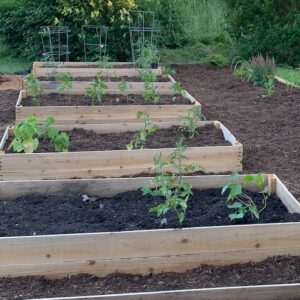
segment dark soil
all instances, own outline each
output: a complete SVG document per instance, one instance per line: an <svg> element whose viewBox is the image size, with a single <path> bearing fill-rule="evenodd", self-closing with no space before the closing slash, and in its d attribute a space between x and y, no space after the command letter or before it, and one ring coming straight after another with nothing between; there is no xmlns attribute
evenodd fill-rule
<svg viewBox="0 0 300 300"><path fill-rule="evenodd" d="M251 262L244 264L237 264L224 266L200 265L200 266L182 273L177 273L171 272L167 273L153 274L145 276L129 274L114 273L102 278L89 275L81 275L73 276L58 280L50 280L43 277L32 277L4 278L0 279L0 295L1 299L19 299L78 296L96 295L124 293L147 292L173 290L236 286L259 285L296 283L300 283L300 257L287 257L279 256L277 257L271 257L261 262ZM289 300L299 300L300 296Z"/></svg>
<svg viewBox="0 0 300 300"><path fill-rule="evenodd" d="M14 123L15 117L15 106L19 95L19 91L17 90L12 90L8 89L10 90L0 90L0 128Z"/></svg>
<svg viewBox="0 0 300 300"><path fill-rule="evenodd" d="M193 190L193 195L189 199L186 217L181 227L176 215L170 211L166 216L167 224L162 224L160 219L153 214L149 213L149 209L162 202L161 197L143 196L141 190L121 193L111 198L96 198L91 201L83 202L81 193L68 193L52 195L32 195L19 197L18 199L6 201L0 201L0 236L25 236L55 234L62 234L96 232L125 231L151 229L189 227L216 226L238 224L250 224L295 222L300 221L300 214L290 214L279 198L275 195L269 196L267 208L260 215L260 220L254 219L249 215L244 219L231 222L228 215L234 211L227 207L226 196L221 196L221 189L210 189L206 190ZM249 192L259 209L263 206L262 199L260 194Z"/></svg>
<svg viewBox="0 0 300 300"><path fill-rule="evenodd" d="M124 80L130 82L142 82L142 80L138 77L130 77L126 76L116 77L108 77L105 76L100 78L105 82L119 82L122 80ZM92 81L96 79L96 76L91 76L93 77L73 77L72 80L75 81ZM41 76L37 78L41 81L56 81L56 78L52 76L44 77L46 76ZM169 82L170 80L166 77L161 76L157 76L156 81L157 82Z"/></svg>
<svg viewBox="0 0 300 300"><path fill-rule="evenodd" d="M175 148L178 141L181 136L185 136L185 145L189 147L211 146L215 146L230 145L230 143L224 140L222 131L211 125L206 125L206 126L199 128L196 135L191 140L186 133L182 131L176 126L166 129L159 129L154 133L148 136L146 145L148 149L165 148ZM94 133L96 132L76 128L69 132L68 132L70 140L69 152L86 151L94 151L117 150L126 150L126 146L134 137L136 133L134 132L128 132L104 134ZM44 153L47 152L54 152L54 146L47 140L41 140L39 147L36 152ZM5 151L12 153L12 148L9 152L7 149L12 140L12 136L6 143Z"/></svg>
<svg viewBox="0 0 300 300"><path fill-rule="evenodd" d="M159 105L182 104L182 105L191 104L189 99L178 96L174 96L166 95L162 95L158 104L153 101L146 101L142 95L130 94L128 97L120 95L111 95L105 94L100 104L97 100L94 101L94 105L132 105L151 105L155 104ZM84 95L68 95L56 93L52 93L41 96L38 104L32 101L32 97L28 97L22 100L22 105L25 106L82 106L88 106L92 105L92 98Z"/></svg>
<svg viewBox="0 0 300 300"><path fill-rule="evenodd" d="M268 98L263 98L264 89L254 85L234 76L230 68L216 70L209 65L175 65L176 72L175 79L182 83L184 89L188 90L202 105L203 111L208 120L219 120L233 133L244 146L244 157L243 164L244 172L257 172L276 173L284 182L292 193L300 200L300 89L294 88L290 93L285 85L276 82L275 94Z"/></svg>

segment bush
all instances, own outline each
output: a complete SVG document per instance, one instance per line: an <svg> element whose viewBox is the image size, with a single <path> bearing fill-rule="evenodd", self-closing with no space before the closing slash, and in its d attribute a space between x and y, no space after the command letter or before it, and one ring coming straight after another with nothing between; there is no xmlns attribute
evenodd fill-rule
<svg viewBox="0 0 300 300"><path fill-rule="evenodd" d="M300 49L299 45L300 35L300 1L296 0L254 0L250 1L246 0L227 0L230 9L228 17L231 24L232 33L239 43L241 56L247 57L260 52L264 55L274 56L278 63L285 63L296 66L300 64Z"/></svg>
<svg viewBox="0 0 300 300"><path fill-rule="evenodd" d="M223 67L227 65L228 61L227 60L223 55L219 54L209 54L206 58L208 62L212 65L217 69L223 68Z"/></svg>

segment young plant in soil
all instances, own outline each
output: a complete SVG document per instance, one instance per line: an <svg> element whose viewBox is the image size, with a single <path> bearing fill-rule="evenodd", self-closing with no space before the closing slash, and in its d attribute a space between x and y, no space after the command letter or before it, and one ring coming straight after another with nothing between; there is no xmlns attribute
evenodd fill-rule
<svg viewBox="0 0 300 300"><path fill-rule="evenodd" d="M8 151L13 147L14 152L18 152L32 153L38 148L39 144L39 139L44 138L50 139L51 142L54 146L56 152L67 152L69 145L69 139L68 135L64 132L59 132L56 128L51 127L55 122L54 118L50 117L46 120L45 125L43 128L39 126L39 120L36 118L31 116L24 121L17 125L14 129L14 138L10 145L9 144Z"/></svg>
<svg viewBox="0 0 300 300"><path fill-rule="evenodd" d="M33 104L39 104L40 102L40 97L43 93L44 90L41 83L34 74L28 74L24 79L24 80L27 85L27 87L28 95L32 97L32 100Z"/></svg>
<svg viewBox="0 0 300 300"><path fill-rule="evenodd" d="M252 218L259 219L261 212L266 208L267 204L268 194L269 190L268 187L263 187L264 181L264 177L261 173L254 175L246 175L243 177L242 184L235 183L236 178L239 176L236 172L231 175L230 181L224 186L222 190L223 195L228 189L229 194L226 201L234 201L233 203L228 205L227 207L235 211L229 215L230 220L243 219L247 214L251 214ZM253 183L259 188L259 192L262 196L262 207L259 209L250 196L243 192L243 185L248 183Z"/></svg>
<svg viewBox="0 0 300 300"><path fill-rule="evenodd" d="M161 197L164 201L158 205L149 210L150 213L155 213L159 219L161 216L165 217L161 220L161 224L167 223L166 216L168 212L174 212L177 216L180 225L184 221L189 198L192 194L192 186L187 182L183 180L183 175L201 170L205 172L205 170L197 164L183 165L183 159L185 159L184 152L186 148L183 143L183 139L181 139L176 145L176 149L171 154L168 161L163 162L162 160L161 153L154 158L154 172L158 175L150 182L158 186L154 188L146 187L142 188L143 195L151 195L155 197Z"/></svg>
<svg viewBox="0 0 300 300"><path fill-rule="evenodd" d="M109 55L102 55L99 60L98 63L98 67L100 68L104 68L109 69L107 68L112 68L113 65L112 64L110 61L111 60Z"/></svg>
<svg viewBox="0 0 300 300"><path fill-rule="evenodd" d="M103 97L108 88L107 86L102 80L100 76L101 75L98 71L96 79L91 83L90 87L86 88L86 95L92 98L92 104L93 106L96 100L101 104L103 99Z"/></svg>
<svg viewBox="0 0 300 300"><path fill-rule="evenodd" d="M173 75L177 72L175 70L169 67L167 67L163 69L162 72L163 75Z"/></svg>
<svg viewBox="0 0 300 300"><path fill-rule="evenodd" d="M126 96L127 102L128 104L129 102L129 95L128 90L132 88L132 85L127 81L123 79L122 79L120 83L118 84L118 88L121 92L123 96Z"/></svg>
<svg viewBox="0 0 300 300"><path fill-rule="evenodd" d="M158 128L157 124L153 124L152 120L150 118L148 113L138 111L140 112L137 112L136 116L138 120L142 118L143 118L144 122L144 126L136 133L134 138L130 143L126 145L127 150L138 149L144 149L146 146L147 137L155 132Z"/></svg>
<svg viewBox="0 0 300 300"><path fill-rule="evenodd" d="M160 100L160 95L158 91L157 90L157 86L154 84L157 79L156 75L150 70L142 70L138 73L140 74L140 78L144 83L144 87L145 91L143 95L145 101L152 101L152 100L156 103L158 103Z"/></svg>
<svg viewBox="0 0 300 300"><path fill-rule="evenodd" d="M58 74L57 79L57 80L60 84L60 85L57 89L57 91L62 92L66 91L70 91L71 90L73 86L72 77L70 73L68 72L64 73L62 73ZM69 97L69 102L71 102L71 99L69 94L68 99Z"/></svg>
<svg viewBox="0 0 300 300"><path fill-rule="evenodd" d="M199 122L207 120L201 110L200 106L196 105L193 108L189 109L187 115L181 117L183 124L181 125L180 126L181 129L189 133L189 137L191 140L197 132L197 130L199 126Z"/></svg>
<svg viewBox="0 0 300 300"><path fill-rule="evenodd" d="M271 97L272 96L274 92L275 86L272 74L267 76L267 80L264 84L265 89L267 96L267 97Z"/></svg>
<svg viewBox="0 0 300 300"><path fill-rule="evenodd" d="M180 97L178 98L182 97L185 97L186 95L186 91L184 90L183 89L180 83L178 82L177 82L172 85L171 89L174 93L175 94L172 98L172 101L176 101L178 96Z"/></svg>

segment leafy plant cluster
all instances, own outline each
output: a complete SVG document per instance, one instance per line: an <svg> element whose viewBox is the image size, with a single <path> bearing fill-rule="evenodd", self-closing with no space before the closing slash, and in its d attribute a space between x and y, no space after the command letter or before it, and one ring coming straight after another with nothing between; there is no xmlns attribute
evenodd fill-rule
<svg viewBox="0 0 300 300"><path fill-rule="evenodd" d="M55 128L51 127L54 125L55 121L53 117L48 117L43 128L39 124L39 120L32 116L23 121L14 128L14 138L9 146L8 151L12 148L14 152L18 152L33 153L38 148L40 139L49 139L53 145L56 152L67 152L69 145L69 136L64 132L60 132Z"/></svg>
<svg viewBox="0 0 300 300"><path fill-rule="evenodd" d="M43 94L44 90L41 83L34 74L28 74L24 79L24 81L27 86L27 91L28 95L32 97L32 100L33 104L39 104L40 102L40 96Z"/></svg>
<svg viewBox="0 0 300 300"><path fill-rule="evenodd" d="M242 180L241 184L235 182L239 174L236 173L232 174L229 182L224 186L222 190L223 195L226 191L230 191L229 192L227 199L228 202L234 202L226 207L233 209L233 213L229 214L229 218L232 220L239 219L243 219L248 213L254 218L259 219L261 212L265 209L267 205L268 193L269 191L267 186L263 187L264 181L264 175L260 173L255 175L245 175ZM259 209L251 197L243 191L243 185L247 184L252 183L259 188L259 192L262 197L262 205Z"/></svg>
<svg viewBox="0 0 300 300"><path fill-rule="evenodd" d="M86 95L92 98L92 105L94 105L95 101L97 101L101 104L103 100L103 97L108 88L107 86L101 78L101 74L102 73L98 72L96 78L86 90Z"/></svg>

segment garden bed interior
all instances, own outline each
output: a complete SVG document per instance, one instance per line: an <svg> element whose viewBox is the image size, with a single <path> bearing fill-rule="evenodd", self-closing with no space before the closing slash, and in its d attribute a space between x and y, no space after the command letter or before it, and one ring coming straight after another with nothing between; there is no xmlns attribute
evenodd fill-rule
<svg viewBox="0 0 300 300"><path fill-rule="evenodd" d="M162 134L160 140L155 141L155 133L150 136L153 149L138 149L127 151L124 143L120 148L125 150L115 150L95 151L95 149L108 149L102 146L112 149L120 138L126 137L126 144L130 143L130 138L144 124L138 123L116 124L60 125L54 127L62 130L75 132L74 140L77 134L82 133L82 138L77 138L77 142L73 152L55 153L26 153L0 154L0 180L27 179L45 179L72 178L76 176L80 178L94 178L100 176L115 176L132 175L142 173L152 173L154 155L161 153L163 160L167 160L174 148L181 135L177 129L178 123L162 122L157 124ZM195 135L193 139L188 139L186 143L192 147L186 147L184 163L197 163L209 172L221 173L220 172L238 171L242 170L242 146L224 125L216 121L202 121L198 130L205 132L207 128L209 133L204 135L208 140L206 142L201 139L201 134ZM7 141L13 134L13 129L8 127L0 144L0 149L5 150L8 145ZM212 141L211 132L218 139L217 143ZM101 142L97 141L94 137L102 137ZM94 151L88 151L94 143ZM165 145L172 146L165 149ZM204 146L191 146L193 145L206 145ZM49 150L46 142L45 146ZM83 143L84 139L88 142ZM86 138L84 133L88 134ZM70 144L72 146L72 137Z"/></svg>
<svg viewBox="0 0 300 300"><path fill-rule="evenodd" d="M300 222L290 223L238 225L184 228L180 230L168 229L139 230L116 232L39 235L0 238L0 275L13 277L31 275L40 275L57 278L82 273L103 276L116 272L133 274L135 275L110 275L102 285L114 278L129 285L132 281L136 283L130 292L141 291L141 286L137 283L150 281L148 291L161 290L160 285L150 284L155 280L169 280L164 290L184 287L184 279L175 281L174 277L185 278L190 282L195 276L200 276L199 281L194 284L196 288L213 287L213 283L208 278L205 271L226 272L232 274L234 269L243 273L248 267L250 275L257 267L262 277L264 266L269 266L266 272L266 277L260 281L253 278L252 284L273 283L275 278L271 276L269 271L273 261L274 273L281 274L285 280L278 279L277 283L292 283L298 280L295 272L299 262L299 258L279 258L269 259L265 262L260 262L269 256L289 255L300 256ZM39 205L43 200L51 202L51 197L59 195L65 203L69 201L65 195L87 195L91 197L110 198L125 193L130 193L150 184L148 178L117 178L110 179L0 182L0 198L3 206L13 207L15 202L21 204L27 198L28 206L23 209L23 214L30 211L32 205ZM187 299L209 299L220 299L222 289L202 289L198 290L174 291L144 294L119 295L125 299L155 299L178 297L186 294ZM275 175L265 175L265 183L271 192L279 198L290 213L300 213L300 205ZM230 179L227 175L185 177L190 182L195 190L221 189ZM243 291L254 299L264 299L270 292L270 300L274 294L279 295L280 289L278 285L273 286L237 287L239 292ZM137 274L156 274L162 272L181 272L207 264L218 266L249 262L250 261L262 263L237 266L220 267L204 266L184 274L159 274L151 279L151 275L144 279ZM286 294L295 296L299 289L299 284L279 285ZM79 276L74 278L65 279L65 285L71 282L84 284L84 280L98 282L90 277ZM225 285L247 285L243 280L232 275L236 282L231 284L224 279ZM225 288L229 296L238 295L237 290ZM126 215L126 206L120 202L117 208ZM295 266L290 272L294 275L288 279L284 275L291 266ZM123 286L111 292L124 292L128 286ZM248 185L246 189L255 192L254 185ZM82 205L95 205L98 199ZM102 208L98 204L98 210L106 209L107 202ZM224 286L216 280L215 286ZM192 288L194 283L190 283L186 288ZM101 219L100 215L96 217L95 222ZM120 201L115 198L106 201ZM41 278L45 284L52 284ZM136 218L135 212L129 210L132 214ZM34 282L35 278L30 278L30 282ZM174 287L170 286L170 282L174 282ZM78 222L85 222L78 217ZM8 278L2 282L10 282ZM261 298L253 298L260 294ZM209 295L213 298L203 298ZM237 181L241 181L241 175Z"/></svg>

